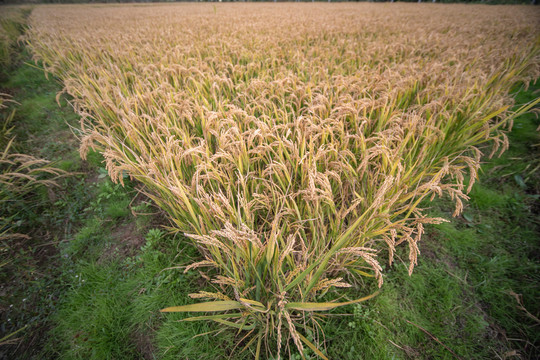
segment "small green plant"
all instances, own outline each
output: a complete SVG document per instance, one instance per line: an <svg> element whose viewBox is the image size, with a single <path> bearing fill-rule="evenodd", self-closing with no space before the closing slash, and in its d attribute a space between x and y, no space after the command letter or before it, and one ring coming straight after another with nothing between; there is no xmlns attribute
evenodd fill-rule
<svg viewBox="0 0 540 360"><path fill-rule="evenodd" d="M158 243L160 242L165 234L161 229L150 229L146 235L145 238L146 242L145 244L141 249L142 253L152 248Z"/></svg>
<svg viewBox="0 0 540 360"><path fill-rule="evenodd" d="M371 320L371 315L372 309L367 306L363 306L360 304L356 304L353 308L353 319L348 322L348 327L356 331L362 332L362 336L366 336L371 338L375 338L376 334L373 328L373 323Z"/></svg>
<svg viewBox="0 0 540 360"><path fill-rule="evenodd" d="M86 210L112 219L122 218L127 216L130 212L129 205L132 199L130 198L129 193L121 184L115 184L108 178L94 184L96 190L96 194L93 201L91 201L90 206L86 208Z"/></svg>
<svg viewBox="0 0 540 360"><path fill-rule="evenodd" d="M153 217L151 216L155 214L152 210L152 208L149 203L145 201L131 207L131 211L135 218L137 229L141 231L149 226Z"/></svg>

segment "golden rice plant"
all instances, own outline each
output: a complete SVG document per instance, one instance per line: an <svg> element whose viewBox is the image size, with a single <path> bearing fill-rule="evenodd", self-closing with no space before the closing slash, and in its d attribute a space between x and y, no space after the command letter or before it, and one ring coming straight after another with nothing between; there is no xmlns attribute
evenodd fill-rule
<svg viewBox="0 0 540 360"><path fill-rule="evenodd" d="M1 248L6 249L10 247L4 241L19 238L29 238L26 234L14 233L12 221L20 207L29 206L24 200L37 188L42 186L53 187L58 186L57 179L68 174L63 170L53 167L49 161L15 151L15 137L12 133L13 126L12 121L15 110L8 110L7 103L13 102L8 94L0 94L0 211L0 234ZM3 261L0 267L4 265Z"/></svg>
<svg viewBox="0 0 540 360"><path fill-rule="evenodd" d="M184 320L208 320L239 330L243 349L253 348L257 359L264 351L279 357L294 346L301 352L307 346L323 358L318 334L312 342L305 333L321 334L323 312L372 297L343 302L340 289L359 285L359 280L373 278L381 287L384 277L378 254L386 248L384 260L392 264L396 247L405 243L409 249L409 273L416 264L424 225L445 220L427 216L419 204L436 196L449 196L455 203L455 215L459 214L477 175L483 153L503 151L508 145L503 131L514 115L509 91L515 83L539 76L539 32L536 22L539 10L516 6L511 14L501 7L400 4L231 4L220 6L183 4L179 5L102 7L86 6L39 7L34 11L28 41L37 62L62 80L81 118L81 156L91 148L102 150L112 179L122 182L124 172L144 185L147 193L169 216L172 230L185 234L200 251L202 259L188 266L185 271L206 269L213 289L190 295L207 301L161 310L208 313ZM528 111L532 103L517 112Z"/></svg>

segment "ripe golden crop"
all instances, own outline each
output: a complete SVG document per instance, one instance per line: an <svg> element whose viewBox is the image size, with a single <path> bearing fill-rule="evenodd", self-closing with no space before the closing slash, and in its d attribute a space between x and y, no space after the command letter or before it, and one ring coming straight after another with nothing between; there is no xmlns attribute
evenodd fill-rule
<svg viewBox="0 0 540 360"><path fill-rule="evenodd" d="M478 170L482 153L503 150L508 145L502 129L512 122L510 89L515 83L539 77L538 8L511 7L428 4L361 4L187 4L148 6L69 6L39 7L34 10L28 40L37 61L63 81L81 117L82 156L92 147L103 151L111 178L121 182L123 172L145 185L149 195L168 215L175 230L186 234L200 250L203 259L185 269L208 267L215 290L191 295L212 301L167 310L221 312L190 320L212 320L246 332L246 347L255 346L258 355L265 344L278 344L268 351L279 355L283 346L309 347L325 357L305 335L308 327L318 328L319 312L350 303L318 302L324 294L339 298L337 288L354 286L360 277L374 277L380 286L384 280L378 252L386 247L392 264L395 247L405 242L409 248L410 272L417 262L418 244L426 224L444 220L427 217L419 206L423 199L446 195L454 199L458 215Z"/></svg>

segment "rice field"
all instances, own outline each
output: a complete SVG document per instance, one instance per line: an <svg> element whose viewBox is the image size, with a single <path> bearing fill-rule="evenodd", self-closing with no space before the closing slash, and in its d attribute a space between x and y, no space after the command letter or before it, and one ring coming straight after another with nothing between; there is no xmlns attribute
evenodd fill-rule
<svg viewBox="0 0 540 360"><path fill-rule="evenodd" d="M362 288L368 281L384 287L383 264L392 264L397 246L408 246L408 269L412 273L420 255L424 226L449 220L426 215L422 206L435 197L447 197L454 202L454 216L461 214L483 158L500 154L509 146L504 132L510 128L514 117L533 108L534 101L512 113L511 87L538 78L540 70L539 11L535 8L494 6L411 4L196 4L120 6L41 6L34 9L26 39L36 62L61 81L81 119L78 130L83 158L93 148L103 153L110 177L121 184L126 175L144 186L144 191L168 216L171 232L186 234L181 247L197 247L201 257L183 272L198 272L211 283L214 289L191 294L193 304L180 306L173 303L162 312L190 312L192 321L213 321L242 334L236 350L251 349L257 359L308 349L324 359L324 314L335 308L368 300L377 294L369 293L358 299L343 299L343 288Z"/></svg>

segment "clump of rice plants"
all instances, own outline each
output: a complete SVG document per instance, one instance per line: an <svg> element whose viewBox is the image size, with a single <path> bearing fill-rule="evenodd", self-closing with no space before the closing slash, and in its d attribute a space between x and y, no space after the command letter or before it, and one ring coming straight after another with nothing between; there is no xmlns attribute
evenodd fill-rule
<svg viewBox="0 0 540 360"><path fill-rule="evenodd" d="M45 186L49 187L58 185L56 181L59 177L66 176L66 172L52 166L48 160L42 159L26 154L14 151L16 140L12 133L12 122L14 111L8 109L6 103L12 101L8 95L0 93L0 207L2 214L0 218L0 238L3 250L8 247L6 240L17 238L29 238L24 234L13 232L14 219L20 210L28 205L26 200L30 194L40 187Z"/></svg>
<svg viewBox="0 0 540 360"><path fill-rule="evenodd" d="M504 151L508 143L503 131L512 121L510 89L515 83L539 76L539 48L535 9L517 8L512 15L496 7L347 4L233 6L183 5L179 6L98 8L50 7L35 9L27 40L37 61L63 81L81 118L81 156L93 148L103 152L111 178L121 183L125 173L144 185L149 196L168 214L173 231L184 233L200 251L202 259L188 266L185 271L206 269L215 290L191 294L199 303L162 310L211 313L185 320L210 320L242 332L242 349L253 349L256 357L265 351L278 357L295 347L301 352L307 346L322 358L320 312L369 299L341 300L340 288L357 286L364 277L383 285L382 261L393 262L396 246L409 246L409 273L416 266L424 226L446 220L427 217L419 205L426 197L449 196L455 203L455 215L459 214L476 177L482 155ZM518 110L527 112L533 103Z"/></svg>

